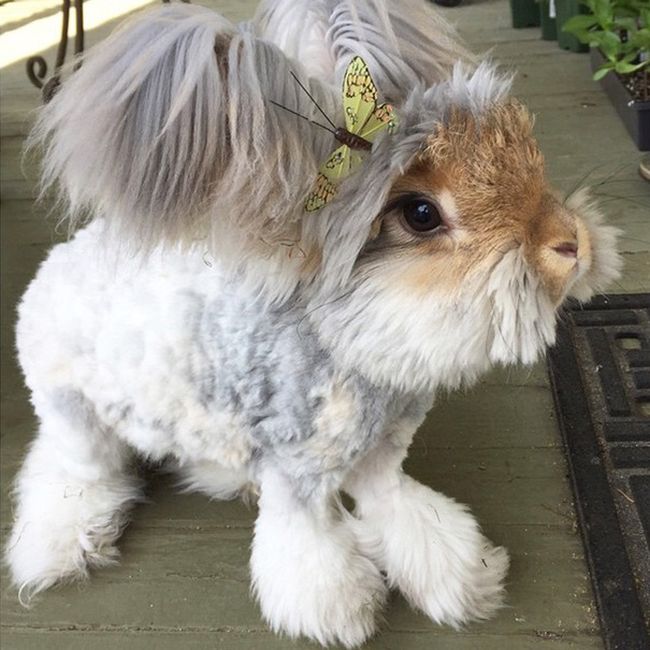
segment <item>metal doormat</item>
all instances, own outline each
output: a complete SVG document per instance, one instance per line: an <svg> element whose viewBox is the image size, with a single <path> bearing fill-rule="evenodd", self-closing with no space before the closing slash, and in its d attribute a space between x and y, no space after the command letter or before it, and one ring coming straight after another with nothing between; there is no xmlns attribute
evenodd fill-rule
<svg viewBox="0 0 650 650"><path fill-rule="evenodd" d="M600 296L586 306L570 306L563 315L556 344L547 357L557 416L564 441L577 512L606 648L610 650L648 650L650 646L650 294Z"/></svg>

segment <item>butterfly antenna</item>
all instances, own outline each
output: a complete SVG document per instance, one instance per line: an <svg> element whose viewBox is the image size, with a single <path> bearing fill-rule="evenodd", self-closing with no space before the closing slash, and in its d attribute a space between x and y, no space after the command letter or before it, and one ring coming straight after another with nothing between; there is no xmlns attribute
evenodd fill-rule
<svg viewBox="0 0 650 650"><path fill-rule="evenodd" d="M327 126L313 120L312 120L306 116L299 113L285 106L274 101L269 99L270 103L291 113L296 116L301 118L311 123L324 129L333 134L335 134L335 131Z"/></svg>
<svg viewBox="0 0 650 650"><path fill-rule="evenodd" d="M301 82L293 71L289 72L300 87L307 95L316 107L321 114L322 114L333 129L337 128L336 126L329 117L324 111L306 87Z"/></svg>

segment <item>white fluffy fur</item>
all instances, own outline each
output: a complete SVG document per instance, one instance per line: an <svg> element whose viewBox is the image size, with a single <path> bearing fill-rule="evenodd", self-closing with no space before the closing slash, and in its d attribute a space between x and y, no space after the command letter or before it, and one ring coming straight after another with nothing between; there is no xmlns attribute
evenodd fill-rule
<svg viewBox="0 0 650 650"><path fill-rule="evenodd" d="M6 559L11 569L14 582L19 585L21 602L28 604L33 594L62 581L87 577L89 568L106 566L115 563L120 554L114 544L128 520L128 512L133 504L140 499L141 487L139 480L129 470L130 452L125 444L111 435L91 416L71 421L64 420L52 399L34 394L33 400L42 422L38 436L32 445L16 481L15 488L18 499L14 526L6 547Z"/></svg>
<svg viewBox="0 0 650 650"><path fill-rule="evenodd" d="M185 487L223 500L247 490L261 493L251 559L253 586L264 617L275 631L353 647L372 635L388 587L395 587L436 622L454 625L491 615L502 603L507 554L487 541L467 508L404 475L401 467L412 438L438 390L472 382L493 363L533 362L553 340L556 308L520 243L513 239L507 252L496 250L454 290L413 291L408 282L408 256L383 249L381 259L373 258L371 233L392 186L452 110L460 108L477 116L505 98L510 82L487 63L475 64L448 26L411 0L358 4L348 0L266 1L251 24L233 25L211 11L188 5L166 6L134 18L93 51L39 116L30 145L44 145L43 187L58 186L71 224L93 221L51 252L20 303L17 335L19 356L40 427L16 482L16 518L5 556L23 600L59 581L86 576L88 569L115 561L115 542L141 489L130 465L133 453L156 461L168 460ZM378 139L360 170L341 183L336 199L319 213L305 214L302 205L319 165L334 147L331 135L272 106L271 98L317 119L318 114L291 79L292 70L306 82L324 109L341 124L340 76L352 53L365 56L384 96L396 102L401 124L396 134ZM561 217L579 229L586 248L563 292L585 300L618 274L615 234L582 192L571 198ZM356 501L354 516L340 506L339 492L346 489ZM446 189L439 199L454 214L454 196Z"/></svg>
<svg viewBox="0 0 650 650"><path fill-rule="evenodd" d="M582 223L592 243L591 252L589 258L582 267L581 272L569 289L569 296L581 301L588 301L594 294L604 292L612 281L620 275L623 267L623 259L617 250L617 239L621 231L605 224L605 218L596 201L591 197L587 188L580 188L569 197L565 206L575 215L579 215L583 217Z"/></svg>
<svg viewBox="0 0 650 650"><path fill-rule="evenodd" d="M386 589L378 568L360 549L350 517L337 503L323 501L318 508L307 508L293 497L293 490L281 475L267 471L260 474L260 514L256 522L251 561L253 588L260 602L264 617L275 631L282 631L293 637L306 635L325 645L337 642L349 647L359 646L375 630L376 616L386 597Z"/></svg>
<svg viewBox="0 0 650 650"><path fill-rule="evenodd" d="M401 466L409 445L413 429L411 422L406 422L390 432L386 442L367 457L347 480L345 488L356 499L355 527L361 548L386 573L390 586L400 589L411 604L439 623L447 623L457 627L469 620L488 618L502 605L504 596L503 582L509 563L505 549L493 546L482 534L476 521L466 507L418 483L402 472Z"/></svg>

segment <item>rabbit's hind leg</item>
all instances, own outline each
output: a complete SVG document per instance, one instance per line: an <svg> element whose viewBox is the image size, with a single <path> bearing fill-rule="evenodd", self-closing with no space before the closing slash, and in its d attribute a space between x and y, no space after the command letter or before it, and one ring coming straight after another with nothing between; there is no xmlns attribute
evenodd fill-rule
<svg viewBox="0 0 650 650"><path fill-rule="evenodd" d="M509 564L506 549L492 545L483 535L477 522L467 507L419 483L404 473L401 468L410 436L397 427L392 436L357 466L343 487L355 499L359 541L366 552L387 575L390 585L399 588L413 606L421 610L437 623L445 623L457 627L470 620L489 618L503 603L504 593L503 583Z"/></svg>
<svg viewBox="0 0 650 650"><path fill-rule="evenodd" d="M129 509L141 496L141 481L129 471L131 455L127 445L110 430L100 425L91 406L79 392L62 390L46 396L34 394L33 401L40 420L40 428L15 482L15 522L5 549L5 560L9 567L13 582L19 589L21 602L27 603L33 595L59 582L86 577L89 569L114 563L119 554L114 544L126 523Z"/></svg>
<svg viewBox="0 0 650 650"><path fill-rule="evenodd" d="M257 495L257 489L251 479L248 464L240 467L230 467L215 461L195 461L186 462L170 468L179 478L179 486L183 492L197 492L207 495L210 499L219 500L228 500L240 497L245 501L254 501Z"/></svg>
<svg viewBox="0 0 650 650"><path fill-rule="evenodd" d="M275 631L281 631L292 637L304 635L326 645L337 642L347 647L360 646L374 631L376 614L386 598L386 589L379 571L373 563L360 552L350 520L350 515L337 506L337 495L318 489L306 496L300 493L282 471L267 467L260 474L259 515L256 522L251 564L254 590L259 600L264 617Z"/></svg>

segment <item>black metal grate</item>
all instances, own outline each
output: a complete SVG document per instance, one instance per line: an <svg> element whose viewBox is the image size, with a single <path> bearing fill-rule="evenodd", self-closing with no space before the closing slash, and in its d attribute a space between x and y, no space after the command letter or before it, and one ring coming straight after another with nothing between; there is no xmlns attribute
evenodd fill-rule
<svg viewBox="0 0 650 650"><path fill-rule="evenodd" d="M559 329L557 345L548 353L549 368L559 423L564 438L579 520L600 617L603 636L608 650L648 650L650 644L650 294L600 296L586 306L573 306L567 310Z"/></svg>

